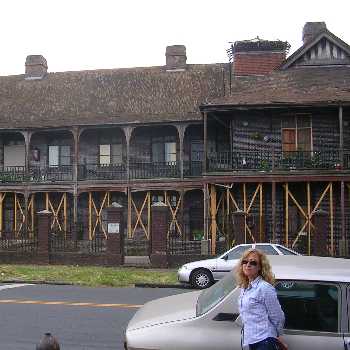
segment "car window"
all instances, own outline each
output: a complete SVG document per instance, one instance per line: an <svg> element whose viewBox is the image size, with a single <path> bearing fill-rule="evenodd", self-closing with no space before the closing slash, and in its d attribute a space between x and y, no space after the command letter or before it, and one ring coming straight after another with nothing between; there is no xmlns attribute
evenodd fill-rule
<svg viewBox="0 0 350 350"><path fill-rule="evenodd" d="M331 332L338 332L338 324L339 294L337 285L297 281L280 281L276 283L276 290L282 308L285 314L285 329Z"/></svg>
<svg viewBox="0 0 350 350"><path fill-rule="evenodd" d="M243 246L238 246L233 249L227 254L228 260L240 259L241 255L242 257L243 252L252 247L251 245L245 245Z"/></svg>
<svg viewBox="0 0 350 350"><path fill-rule="evenodd" d="M199 316L205 313L211 309L227 296L230 292L236 288L236 282L233 273L228 273L225 277L209 288L202 291L198 298L196 308L196 315Z"/></svg>
<svg viewBox="0 0 350 350"><path fill-rule="evenodd" d="M258 244L254 247L256 247L256 249L263 251L265 254L270 255L278 255L278 253L272 246L268 245L260 245Z"/></svg>
<svg viewBox="0 0 350 350"><path fill-rule="evenodd" d="M277 246L278 250L280 250L283 254L284 255L297 255L296 253L292 251L281 246Z"/></svg>

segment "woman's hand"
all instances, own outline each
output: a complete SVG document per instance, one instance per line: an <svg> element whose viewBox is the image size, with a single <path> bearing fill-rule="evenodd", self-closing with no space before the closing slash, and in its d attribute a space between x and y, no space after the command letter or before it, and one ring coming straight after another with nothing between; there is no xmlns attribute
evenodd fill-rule
<svg viewBox="0 0 350 350"><path fill-rule="evenodd" d="M282 337L277 337L277 338L280 342L285 348L286 349L288 349L288 346L284 341ZM285 349L280 349L283 350Z"/></svg>

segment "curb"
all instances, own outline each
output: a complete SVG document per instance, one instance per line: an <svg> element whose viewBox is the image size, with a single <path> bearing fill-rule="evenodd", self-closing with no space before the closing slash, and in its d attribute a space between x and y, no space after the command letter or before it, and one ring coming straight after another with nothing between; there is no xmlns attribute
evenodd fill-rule
<svg viewBox="0 0 350 350"><path fill-rule="evenodd" d="M52 281L41 281L35 280L37 281L19 280L4 280L0 282L1 284L6 283L13 283L30 284L38 284L55 285L69 285L71 286L75 284L73 284L68 282Z"/></svg>
<svg viewBox="0 0 350 350"><path fill-rule="evenodd" d="M190 286L181 284L166 284L148 283L135 283L134 286L138 288L168 288L187 289L192 289Z"/></svg>

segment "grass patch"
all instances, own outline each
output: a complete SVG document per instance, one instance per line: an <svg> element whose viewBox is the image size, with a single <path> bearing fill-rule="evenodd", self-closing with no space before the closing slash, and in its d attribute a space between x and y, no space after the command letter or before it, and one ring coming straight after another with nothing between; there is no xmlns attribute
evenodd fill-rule
<svg viewBox="0 0 350 350"><path fill-rule="evenodd" d="M177 283L177 279L176 272L172 270L159 270L135 268L122 268L100 267L70 266L62 266L14 265L0 265L0 282L8 280L33 281L39 281L58 282L71 283L75 285L94 287L101 287L105 286L112 287L123 287L132 286L136 283L168 283L172 284Z"/></svg>

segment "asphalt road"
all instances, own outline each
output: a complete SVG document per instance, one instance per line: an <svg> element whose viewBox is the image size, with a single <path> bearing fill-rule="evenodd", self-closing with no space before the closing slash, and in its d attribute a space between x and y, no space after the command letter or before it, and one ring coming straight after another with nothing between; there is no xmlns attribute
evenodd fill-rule
<svg viewBox="0 0 350 350"><path fill-rule="evenodd" d="M86 288L71 286L24 285L0 285L0 349L9 350L35 350L36 345L44 333L50 332L58 338L62 350L123 350L123 334L128 322L137 310L139 306L150 300L170 295L186 292L186 290L162 288Z"/></svg>

